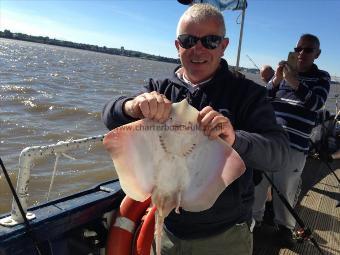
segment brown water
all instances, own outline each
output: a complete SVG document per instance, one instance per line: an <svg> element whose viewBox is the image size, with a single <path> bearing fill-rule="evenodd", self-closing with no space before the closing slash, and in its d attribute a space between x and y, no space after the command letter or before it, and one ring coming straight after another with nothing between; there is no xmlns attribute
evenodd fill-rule
<svg viewBox="0 0 340 255"><path fill-rule="evenodd" d="M21 150L28 146L47 145L70 139L78 139L103 134L108 131L101 121L101 111L105 102L115 95L135 94L149 77L163 76L176 66L171 64L73 49L5 39L0 39L0 154L15 186L18 169L18 161ZM67 153L78 160L71 160L63 157L59 159L59 165L50 199L66 195L92 186L99 182L115 178L112 161L102 147L98 146L90 151L83 150L78 153ZM29 184L30 206L45 200L54 166L55 156L45 161L39 160L31 170L31 179ZM0 213L9 210L12 197L1 170L0 174Z"/></svg>
<svg viewBox="0 0 340 255"><path fill-rule="evenodd" d="M136 93L149 77L162 77L174 68L174 64L104 54L74 49L12 40L0 39L0 155L15 186L18 170L18 161L21 150L29 146L52 144L70 139L78 139L103 134L107 131L100 118L102 108L105 102L115 95L127 95ZM111 159L101 146L97 146L89 150L67 153L78 160L71 160L67 158L60 158L54 185L50 199L56 198L79 191L92 186L99 182L116 178ZM35 162L35 166L31 168L31 177L28 191L30 195L29 204L34 205L45 201L56 157L52 157ZM0 213L10 210L12 197L1 170L0 173ZM327 104L330 110L334 112L334 96L331 96ZM247 77L261 83L257 74L247 74Z"/></svg>

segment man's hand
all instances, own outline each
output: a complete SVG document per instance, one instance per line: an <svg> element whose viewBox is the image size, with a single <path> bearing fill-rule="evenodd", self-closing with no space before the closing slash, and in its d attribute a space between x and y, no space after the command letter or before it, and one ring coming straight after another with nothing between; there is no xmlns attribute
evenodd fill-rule
<svg viewBox="0 0 340 255"><path fill-rule="evenodd" d="M284 78L287 82L289 86L296 90L298 88L299 84L299 80L297 78L297 72L291 68L287 62L286 62L283 69L283 74Z"/></svg>
<svg viewBox="0 0 340 255"><path fill-rule="evenodd" d="M278 65L276 71L274 75L274 78L272 82L274 87L279 86L279 85L283 79L283 71L285 63L285 61L280 61Z"/></svg>
<svg viewBox="0 0 340 255"><path fill-rule="evenodd" d="M198 121L199 124L203 130L204 134L208 136L211 139L215 139L218 137L222 138L222 139L230 145L233 145L235 140L235 132L231 123L229 119L213 109L212 107L208 106L204 108L199 112Z"/></svg>
<svg viewBox="0 0 340 255"><path fill-rule="evenodd" d="M123 107L123 111L129 116L135 118L140 118L138 119L146 118L163 123L168 119L171 111L171 102L163 95L155 91L148 93L144 93L136 97L132 100L126 101Z"/></svg>

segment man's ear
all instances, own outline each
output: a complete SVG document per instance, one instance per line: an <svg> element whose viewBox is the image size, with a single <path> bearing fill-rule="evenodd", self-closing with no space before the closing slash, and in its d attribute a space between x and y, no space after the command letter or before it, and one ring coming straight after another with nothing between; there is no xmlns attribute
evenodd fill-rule
<svg viewBox="0 0 340 255"><path fill-rule="evenodd" d="M177 51L179 51L179 47L180 47L178 40L175 40L175 44Z"/></svg>
<svg viewBox="0 0 340 255"><path fill-rule="evenodd" d="M224 38L221 43L223 51L225 51L225 50L227 47L229 43L229 38Z"/></svg>
<svg viewBox="0 0 340 255"><path fill-rule="evenodd" d="M222 50L221 55L221 57L224 56L225 49L226 49L229 43L229 38L223 38L222 42L221 43Z"/></svg>
<svg viewBox="0 0 340 255"><path fill-rule="evenodd" d="M320 56L321 52L321 49L319 49L318 53L316 55L315 59L316 59Z"/></svg>

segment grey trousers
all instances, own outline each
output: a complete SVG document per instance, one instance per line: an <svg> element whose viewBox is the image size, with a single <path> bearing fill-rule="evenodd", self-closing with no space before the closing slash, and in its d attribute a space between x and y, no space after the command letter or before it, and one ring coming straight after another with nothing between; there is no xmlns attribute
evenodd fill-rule
<svg viewBox="0 0 340 255"><path fill-rule="evenodd" d="M253 248L253 238L248 226L245 222L241 224L238 224L230 228L224 232L217 235L211 236L206 238L202 238L189 240L182 240L177 238L167 231L163 230L162 241L162 245L161 254L164 255L251 255ZM153 242L153 247L151 253L152 255L156 254L156 250Z"/></svg>
<svg viewBox="0 0 340 255"><path fill-rule="evenodd" d="M276 172L268 173L268 175L271 179L275 185L288 201L291 206L294 207L297 201L298 196L300 192L301 178L301 174L305 164L306 160L306 154L303 153L294 149L290 149L290 155L288 164L285 169L280 169ZM264 176L262 180L255 188L255 200L253 208L253 218L257 221L262 221L264 215L266 198L267 196L267 191L270 184ZM273 207L275 216L274 221L275 223L283 225L292 230L295 226L296 222L294 218L287 209L280 199L275 191L273 191Z"/></svg>

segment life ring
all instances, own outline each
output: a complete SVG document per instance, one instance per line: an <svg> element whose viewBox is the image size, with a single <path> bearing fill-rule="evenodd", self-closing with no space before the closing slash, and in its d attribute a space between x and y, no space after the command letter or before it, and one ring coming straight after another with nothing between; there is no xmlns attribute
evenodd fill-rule
<svg viewBox="0 0 340 255"><path fill-rule="evenodd" d="M138 230L136 231L132 251L132 255L149 255L151 250L152 243L154 239L155 225L155 213L157 209L155 206L148 208L147 213L142 221L140 226Z"/></svg>
<svg viewBox="0 0 340 255"><path fill-rule="evenodd" d="M120 207L114 222L110 228L107 240L106 249L106 255L130 255L132 250L132 243L134 235L135 230L139 223L146 210L149 206L151 202L151 197L143 202L136 201L126 196L121 203Z"/></svg>

